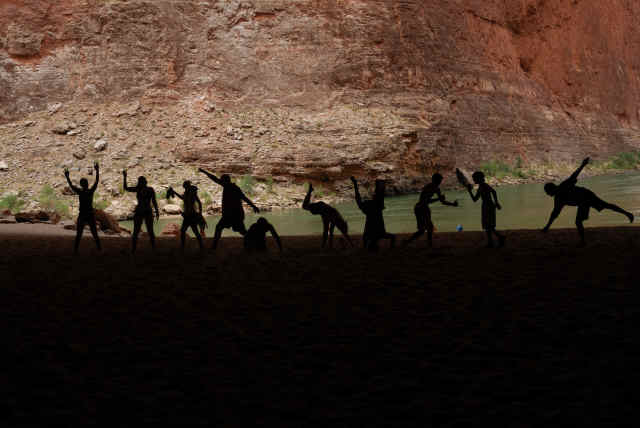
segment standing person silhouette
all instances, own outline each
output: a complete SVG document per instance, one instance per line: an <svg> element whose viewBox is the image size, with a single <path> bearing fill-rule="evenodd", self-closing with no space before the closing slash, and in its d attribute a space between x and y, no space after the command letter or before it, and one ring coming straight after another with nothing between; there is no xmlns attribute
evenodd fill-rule
<svg viewBox="0 0 640 428"><path fill-rule="evenodd" d="M314 215L320 215L323 223L323 237L322 248L324 248L329 236L329 248L332 248L334 231L336 227L339 229L351 246L355 246L348 234L348 225L347 223L336 209L323 202L318 202L310 203L311 195L313 191L313 187L311 183L309 183L309 188L303 203L302 208L310 212Z"/></svg>
<svg viewBox="0 0 640 428"><path fill-rule="evenodd" d="M458 207L458 201L450 202L446 201L445 197L440 190L440 185L443 180L443 176L438 173L432 174L432 181L423 187L419 199L414 208L414 213L416 218L418 230L408 239L403 243L406 245L423 235L426 230L427 232L428 245L432 248L432 239L434 228L431 217L431 211L428 205L439 201L444 205ZM434 194L437 197L433 198Z"/></svg>
<svg viewBox="0 0 640 428"><path fill-rule="evenodd" d="M620 213L628 217L629 221L632 223L634 219L634 215L616 205L605 202L597 196L590 190L577 186L577 178L585 166L589 163L590 158L586 157L583 161L580 167L567 179L559 185L550 182L544 185L544 190L549 196L554 197L554 207L547 224L541 231L546 233L565 205L574 206L578 207L576 219L575 223L580 237L580 246L584 246L585 242L583 221L589 219L589 211L591 207L599 211L607 209Z"/></svg>
<svg viewBox="0 0 640 428"><path fill-rule="evenodd" d="M492 248L493 244L492 234L498 238L498 246L503 247L506 237L496 231L496 209L500 210L501 206L498 201L497 192L492 187L485 182L485 175L481 171L477 171L472 174L473 181L479 186L475 196L472 194L472 186L470 183L467 188L469 194L474 202L482 197L482 206L481 217L482 227L486 232L488 240L487 247Z"/></svg>
<svg viewBox="0 0 640 428"><path fill-rule="evenodd" d="M265 251L267 250L266 243L266 233L269 231L276 241L281 253L282 251L282 247L280 239L275 229L264 217L260 217L257 222L251 225L244 237L244 246L246 250Z"/></svg>
<svg viewBox="0 0 640 428"><path fill-rule="evenodd" d="M123 187L126 192L135 192L138 203L134 212L134 229L132 235L132 253L136 252L138 236L140 232L144 220L147 232L149 236L152 249L155 249L155 236L153 227L154 219L153 212L151 206L152 203L156 214L155 219L159 220L159 211L155 192L152 187L147 186L147 179L143 176L139 176L137 185L134 187L127 186L127 171L123 169Z"/></svg>
<svg viewBox="0 0 640 428"><path fill-rule="evenodd" d="M216 226L213 242L212 249L215 250L222 233L225 228L230 228L234 231L240 233L243 237L247 232L244 223L245 214L242 205L242 201L244 201L253 208L255 213L260 213L259 209L245 195L242 191L236 184L232 183L229 175L224 174L219 178L203 169L199 167L199 171L204 174L217 184L223 187L222 202L222 216Z"/></svg>
<svg viewBox="0 0 640 428"><path fill-rule="evenodd" d="M180 232L181 240L181 249L184 251L186 236L186 232L190 226L197 239L201 252L203 249L203 243L201 235L198 229L199 225L203 231L207 224L202 215L202 204L197 194L197 187L191 184L189 180L183 182L184 193L182 196L170 187L167 192L167 197L169 198L175 196L182 200L184 204L183 214L183 220ZM198 209L196 211L196 204L198 205Z"/></svg>
<svg viewBox="0 0 640 428"><path fill-rule="evenodd" d="M93 197L99 182L99 166L97 162L93 164L96 172L96 177L93 185L90 189L87 178L80 179L80 188L76 187L72 182L70 178L70 174L68 168L63 171L70 188L79 196L79 213L76 226L76 236L74 246L74 253L77 254L85 225L89 225L90 230L99 251L102 249L98 235L93 206Z"/></svg>
<svg viewBox="0 0 640 428"><path fill-rule="evenodd" d="M377 251L379 239L390 239L390 247L393 248L395 244L395 235L388 233L386 230L383 217L385 190L385 184L384 180L375 180L375 191L372 199L363 201L359 192L358 183L354 176L350 178L354 186L355 198L357 204L366 217L364 230L362 239L364 247L372 251Z"/></svg>

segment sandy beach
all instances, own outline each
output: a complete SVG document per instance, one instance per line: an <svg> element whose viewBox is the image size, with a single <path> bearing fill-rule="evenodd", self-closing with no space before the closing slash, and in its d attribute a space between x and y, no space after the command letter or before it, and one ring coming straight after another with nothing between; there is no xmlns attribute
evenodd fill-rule
<svg viewBox="0 0 640 428"><path fill-rule="evenodd" d="M576 230L509 231L506 249L484 249L484 234L473 232L435 234L433 250L422 239L409 247L372 253L354 249L320 250L320 237L283 237L284 253L278 254L271 240L269 254L245 254L238 238L223 238L217 252L199 256L193 238L184 257L175 238L161 238L154 254L145 238L139 244L139 255L130 256L128 238L103 236L104 251L98 254L87 232L78 257L72 256L73 232L47 233L47 227L0 225L0 297L4 363L0 369L0 419L4 426L136 426L157 424L219 426L259 425L298 426L313 422L334 426L476 426L485 421L501 421L495 426L615 425L636 415L635 399L627 392L635 390L639 357L640 293L637 289L640 227L587 229L588 247L576 249Z"/></svg>

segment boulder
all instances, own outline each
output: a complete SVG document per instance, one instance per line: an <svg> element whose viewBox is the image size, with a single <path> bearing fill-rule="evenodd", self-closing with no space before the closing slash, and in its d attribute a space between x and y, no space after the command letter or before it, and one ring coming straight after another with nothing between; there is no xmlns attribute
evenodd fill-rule
<svg viewBox="0 0 640 428"><path fill-rule="evenodd" d="M0 161L0 171L8 171L9 168L7 162L3 161Z"/></svg>
<svg viewBox="0 0 640 428"><path fill-rule="evenodd" d="M15 219L17 223L47 223L56 224L62 219L57 213L53 212L48 212L41 210L40 211L30 212L22 212L15 215Z"/></svg>
<svg viewBox="0 0 640 428"><path fill-rule="evenodd" d="M114 217L102 210L95 210L94 213L97 224L101 231L105 232L110 231L116 233L132 233L128 229L122 228Z"/></svg>
<svg viewBox="0 0 640 428"><path fill-rule="evenodd" d="M182 210L180 206L173 204L168 204L163 207L163 211L167 214L172 215L182 214Z"/></svg>
<svg viewBox="0 0 640 428"><path fill-rule="evenodd" d="M103 139L99 139L94 145L94 147L95 151L99 152L104 151L107 147L107 141Z"/></svg>
<svg viewBox="0 0 640 428"><path fill-rule="evenodd" d="M76 128L76 124L72 122L67 121L63 121L58 123L52 128L52 132L56 134L63 135L65 135L70 131Z"/></svg>
<svg viewBox="0 0 640 428"><path fill-rule="evenodd" d="M86 157L86 153L84 149L79 149L73 153L74 158L81 160L85 158Z"/></svg>

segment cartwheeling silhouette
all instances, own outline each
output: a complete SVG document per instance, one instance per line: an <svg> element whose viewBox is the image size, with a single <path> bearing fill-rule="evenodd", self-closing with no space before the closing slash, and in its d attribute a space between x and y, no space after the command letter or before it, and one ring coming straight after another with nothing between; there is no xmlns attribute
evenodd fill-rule
<svg viewBox="0 0 640 428"><path fill-rule="evenodd" d="M431 217L431 211L428 204L440 201L443 205L458 207L458 201L450 202L446 201L445 196L441 193L440 188L443 178L441 174L436 173L432 175L432 181L423 187L419 200L414 207L414 211L416 218L418 230L404 243L406 245L424 234L425 230L427 231L428 246L432 247L432 239L434 227Z"/></svg>
<svg viewBox="0 0 640 428"><path fill-rule="evenodd" d="M98 235L93 206L93 198L99 182L99 166L97 162L93 165L96 172L95 182L90 189L87 178L81 178L80 182L80 187L76 187L72 182L70 178L70 174L68 168L63 171L70 188L79 196L79 213L76 226L76 235L73 252L77 254L85 225L89 226L92 235L95 241L98 250L102 250Z"/></svg>
<svg viewBox="0 0 640 428"><path fill-rule="evenodd" d="M155 236L153 227L154 219L151 204L156 212L155 219L159 220L159 211L155 192L153 188L148 186L146 178L140 175L136 186L130 188L127 184L127 171L123 169L123 187L126 192L135 192L137 199L137 205L134 212L134 229L132 235L132 253L136 252L138 236L140 232L144 220L147 232L149 236L152 249L155 249Z"/></svg>
<svg viewBox="0 0 640 428"><path fill-rule="evenodd" d="M381 239L389 239L391 248L395 243L395 235L386 232L383 215L384 205L385 182L382 180L375 180L375 191L372 199L363 201L360 194L357 181L354 177L350 177L354 186L355 198L357 204L360 209L366 216L365 225L362 239L364 247L375 252L378 248L378 244Z"/></svg>
<svg viewBox="0 0 640 428"><path fill-rule="evenodd" d="M266 233L269 231L275 240L281 253L282 251L282 247L280 239L274 227L264 217L260 217L256 222L250 226L244 237L244 246L246 250L253 251L267 251L266 240Z"/></svg>
<svg viewBox="0 0 640 428"><path fill-rule="evenodd" d="M329 236L329 248L332 248L333 241L334 229L337 227L352 247L354 245L348 234L348 225L347 223L336 209L325 203L320 201L318 202L310 203L311 195L313 191L313 187L311 183L309 183L309 188L303 203L302 208L310 212L314 215L320 215L323 223L323 237L322 246L324 249Z"/></svg>
<svg viewBox="0 0 640 428"><path fill-rule="evenodd" d="M199 171L204 174L217 184L223 187L222 202L222 216L216 226L215 231L212 248L215 250L222 233L225 228L230 228L244 236L247 232L244 223L245 216L242 203L244 201L253 208L255 213L259 213L259 209L246 197L242 191L236 184L232 183L229 175L225 174L219 178L203 169L199 167Z"/></svg>
<svg viewBox="0 0 640 428"><path fill-rule="evenodd" d="M623 214L633 223L634 218L633 214L613 204L607 203L594 194L591 190L577 186L577 178L585 166L589 163L590 159L586 157L578 169L567 179L559 185L550 182L544 185L544 190L548 195L554 197L554 207L547 224L541 232L547 232L553 222L558 216L565 205L573 206L577 206L576 226L580 237L580 245L584 245L585 241L583 221L589 219L589 211L591 207L599 211L607 209Z"/></svg>
<svg viewBox="0 0 640 428"><path fill-rule="evenodd" d="M506 237L496 231L496 209L500 210L501 206L498 201L497 192L489 185L485 181L485 175L481 171L477 171L472 174L473 181L479 186L475 196L472 194L472 186L470 183L467 187L469 194L474 202L481 198L482 200L481 219L482 227L485 231L488 239L487 247L493 247L493 234L498 238L498 246L503 247Z"/></svg>
<svg viewBox="0 0 640 428"><path fill-rule="evenodd" d="M201 251L203 248L203 241L200 231L204 231L207 225L202 214L202 204L197 194L197 187L193 185L188 180L183 182L184 194L180 194L170 187L167 192L167 199L175 196L182 200L184 207L182 215L183 219L180 231L181 241L181 249L184 251L186 235L186 231L191 228L198 241L199 246ZM196 203L199 208L196 210Z"/></svg>

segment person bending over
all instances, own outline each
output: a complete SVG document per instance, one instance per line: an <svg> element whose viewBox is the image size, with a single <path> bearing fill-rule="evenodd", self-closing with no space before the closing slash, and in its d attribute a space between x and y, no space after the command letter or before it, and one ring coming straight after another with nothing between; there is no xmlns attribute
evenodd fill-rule
<svg viewBox="0 0 640 428"><path fill-rule="evenodd" d="M139 176L136 187L129 187L127 184L127 171L123 169L123 187L126 192L135 192L137 199L137 205L134 212L134 229L132 235L132 253L136 252L138 236L140 232L144 220L147 232L149 236L152 249L155 249L155 236L153 227L154 219L151 204L156 212L155 219L159 220L159 211L155 192L153 188L148 186L145 176Z"/></svg>
<svg viewBox="0 0 640 428"><path fill-rule="evenodd" d="M547 224L542 230L542 232L547 232L554 221L558 216L565 205L574 206L578 206L576 219L575 223L580 237L580 246L585 245L585 238L583 222L589 218L589 211L591 207L599 211L606 209L620 213L626 216L632 223L634 219L634 215L616 205L605 202L597 196L591 190L577 186L577 178L586 165L590 162L590 158L587 157L572 175L559 185L550 182L544 185L544 189L547 194L554 198L554 207Z"/></svg>
<svg viewBox="0 0 640 428"><path fill-rule="evenodd" d="M63 171L70 187L79 197L79 213L76 226L76 236L74 246L74 253L78 253L79 246L85 225L89 226L92 235L95 241L98 250L101 250L101 245L99 240L93 206L93 198L99 182L99 166L97 162L93 164L96 172L95 182L90 189L87 178L80 179L80 187L76 187L72 182L70 178L70 174L68 168Z"/></svg>
<svg viewBox="0 0 640 428"><path fill-rule="evenodd" d="M385 184L384 180L375 180L375 191L372 199L363 201L360 194L358 184L354 176L350 178L354 186L355 198L357 204L360 209L366 216L365 225L363 235L363 243L364 247L375 252L378 248L378 244L381 239L389 239L392 249L395 243L395 235L386 232L383 215L385 191Z"/></svg>
<svg viewBox="0 0 640 428"><path fill-rule="evenodd" d="M266 242L266 233L269 231L276 241L281 253L282 251L282 247L280 239L275 229L264 217L260 217L256 222L250 226L244 237L244 246L246 250L253 251L267 251Z"/></svg>
<svg viewBox="0 0 640 428"><path fill-rule="evenodd" d="M348 234L348 225L347 223L335 208L323 202L318 202L310 203L311 195L313 191L313 187L311 183L309 183L309 188L303 203L302 208L314 215L320 215L323 223L323 235L322 248L324 248L329 236L329 248L332 248L333 241L334 229L337 227L352 247L354 245Z"/></svg>
<svg viewBox="0 0 640 428"><path fill-rule="evenodd" d="M406 245L423 235L426 230L427 232L428 246L432 247L432 239L434 228L432 221L429 204L440 201L443 205L458 207L458 201L450 202L446 201L445 197L440 190L440 186L443 180L443 176L438 173L432 174L432 181L423 187L419 199L414 208L414 213L416 218L418 230L408 239L403 243Z"/></svg>
<svg viewBox="0 0 640 428"><path fill-rule="evenodd" d="M230 227L233 231L240 233L243 237L247 232L244 223L245 216L242 203L244 201L253 208L255 213L260 213L259 209L245 195L242 191L236 184L232 183L229 175L225 174L219 178L203 169L199 167L199 171L204 174L217 184L223 187L222 200L222 216L216 226L213 242L212 249L216 249L223 230Z"/></svg>

